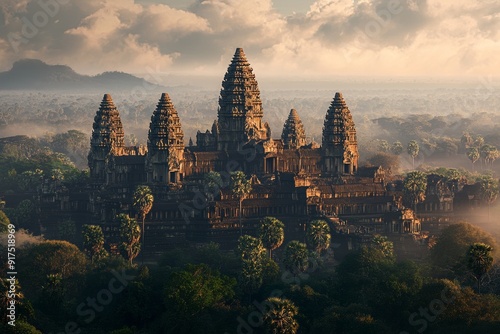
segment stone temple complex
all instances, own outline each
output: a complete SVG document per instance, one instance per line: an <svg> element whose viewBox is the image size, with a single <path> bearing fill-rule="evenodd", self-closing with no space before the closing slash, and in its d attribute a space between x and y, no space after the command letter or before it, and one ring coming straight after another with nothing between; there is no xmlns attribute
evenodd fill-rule
<svg viewBox="0 0 500 334"><path fill-rule="evenodd" d="M167 93L162 94L151 117L147 147L125 147L124 142L124 131L118 110L109 94L105 94L94 119L88 163L91 179L89 214L93 223L101 223L108 238L117 237L117 227L112 222L117 213L126 212L135 215L131 202L133 192L138 185L146 184L152 189L155 199L153 208L146 218L147 249L152 252L178 243L215 241L223 244L236 242L242 228L245 234L253 234L260 218L273 215L285 222L287 235L302 235L306 224L313 217L323 217L332 222L339 221L339 217L360 226L364 224L375 230L386 231L384 216L399 209L401 205L401 194L395 185L387 181L384 169L377 167L360 167L355 125L350 111L341 93L335 93L324 119L321 145L306 140L306 130L301 121L299 111L292 109L283 126L282 133L272 136L270 127L264 120L264 111L256 78L243 50L238 47L222 81L217 116L210 130L198 131L195 145L187 147L182 128L182 122L172 100ZM239 199L234 196L229 185L229 173L241 169L252 182L252 190L242 203L243 226L239 226ZM390 232L415 233L421 229L418 221L410 221L411 227L397 227L397 222L390 220ZM205 175L212 171L220 172L222 182L215 190L207 188Z"/></svg>

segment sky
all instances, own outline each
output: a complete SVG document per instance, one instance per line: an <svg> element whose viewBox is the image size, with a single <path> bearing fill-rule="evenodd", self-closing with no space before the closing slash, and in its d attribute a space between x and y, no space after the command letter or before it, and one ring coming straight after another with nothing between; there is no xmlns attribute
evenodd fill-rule
<svg viewBox="0 0 500 334"><path fill-rule="evenodd" d="M32 0L0 0L0 70L8 70L16 60L27 58L40 59L50 64L66 64L81 73L92 74L114 70L136 73L182 73L202 75L223 75L237 47L243 47L248 59L258 76L295 77L305 79L327 79L342 75L365 76L435 76L439 77L460 76L472 77L498 75L500 70L500 1L495 0L292 0Z"/></svg>

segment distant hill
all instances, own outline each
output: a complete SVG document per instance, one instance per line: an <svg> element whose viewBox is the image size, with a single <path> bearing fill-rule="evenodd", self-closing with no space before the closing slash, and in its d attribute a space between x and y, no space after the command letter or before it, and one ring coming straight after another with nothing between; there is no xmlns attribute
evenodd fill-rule
<svg viewBox="0 0 500 334"><path fill-rule="evenodd" d="M63 65L49 65L40 60L34 59L23 59L14 63L11 70L4 72L0 72L0 90L70 90L101 91L130 90L145 87L159 90L165 87L153 84L141 78L122 72L106 72L93 76L82 75L77 73L70 67Z"/></svg>

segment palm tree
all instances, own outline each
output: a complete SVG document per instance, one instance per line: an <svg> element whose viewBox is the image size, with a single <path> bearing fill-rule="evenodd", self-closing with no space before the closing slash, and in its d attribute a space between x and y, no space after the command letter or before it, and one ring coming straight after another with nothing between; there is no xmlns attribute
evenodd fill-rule
<svg viewBox="0 0 500 334"><path fill-rule="evenodd" d="M272 334L296 334L299 326L298 322L295 318L298 314L298 308L294 305L292 301L283 298L271 297L265 301L272 306L264 315L264 323L266 328L266 332Z"/></svg>
<svg viewBox="0 0 500 334"><path fill-rule="evenodd" d="M308 261L309 260L307 248L305 244L295 240L288 243L285 249L284 259L283 260L285 268L294 274L295 277L298 274L307 270L309 264Z"/></svg>
<svg viewBox="0 0 500 334"><path fill-rule="evenodd" d="M104 247L105 241L103 232L101 226L95 225L82 225L83 244L85 252L89 255L92 265L96 260L98 261L104 258L108 255Z"/></svg>
<svg viewBox="0 0 500 334"><path fill-rule="evenodd" d="M404 148L403 147L402 143L398 141L397 141L395 142L394 142L391 148L392 153L396 155L400 155L402 153Z"/></svg>
<svg viewBox="0 0 500 334"><path fill-rule="evenodd" d="M484 275L491 269L493 262L493 258L491 255L492 250L493 250L491 246L483 243L473 243L469 248L467 253L468 267L476 279L477 283L478 293L480 293L481 284L481 280Z"/></svg>
<svg viewBox="0 0 500 334"><path fill-rule="evenodd" d="M417 210L417 204L425 200L425 196L427 185L427 175L421 172L416 171L408 173L403 182L403 193L405 200L413 205L415 214L416 214Z"/></svg>
<svg viewBox="0 0 500 334"><path fill-rule="evenodd" d="M117 218L120 224L120 234L122 241L121 246L122 250L126 253L130 265L132 266L134 257L135 259L140 251L141 246L140 242L141 234L141 230L139 225L135 219L131 218L126 214L121 214L117 216Z"/></svg>
<svg viewBox="0 0 500 334"><path fill-rule="evenodd" d="M499 187L499 183L497 179L494 179L490 176L483 176L479 181L479 182L481 186L480 190L482 199L487 202L488 206L488 221L490 218L490 209L491 203L493 203L496 199L498 195L500 190Z"/></svg>
<svg viewBox="0 0 500 334"><path fill-rule="evenodd" d="M134 208L138 211L139 215L142 220L142 241L144 250L141 255L141 259L142 265L144 262L145 240L145 218L147 214L151 211L153 205L154 199L151 189L147 186L143 185L139 185L136 189L133 195L133 204Z"/></svg>
<svg viewBox="0 0 500 334"><path fill-rule="evenodd" d="M240 236L244 235L243 234L242 223L242 203L243 199L249 195L252 189L251 181L247 179L245 173L241 171L237 171L235 172L231 172L231 180L232 190L233 194L237 196L239 200L239 214Z"/></svg>
<svg viewBox="0 0 500 334"><path fill-rule="evenodd" d="M306 235L307 244L319 255L320 255L322 251L329 248L331 239L330 228L327 223L323 220L314 220L308 225Z"/></svg>
<svg viewBox="0 0 500 334"><path fill-rule="evenodd" d="M219 173L215 171L210 171L210 172L204 175L204 186L205 194L207 198L209 201L213 201L216 196L220 194L221 189L224 185L221 177L220 173Z"/></svg>
<svg viewBox="0 0 500 334"><path fill-rule="evenodd" d="M249 293L251 301L251 294L259 289L262 284L263 278L264 263L266 251L260 239L247 235L239 237L237 251L240 258L242 266L240 277L240 283L245 290Z"/></svg>
<svg viewBox="0 0 500 334"><path fill-rule="evenodd" d="M412 158L412 163L413 169L415 168L414 165L415 157L418 156L419 151L419 147L418 143L414 140L413 140L411 141L410 141L407 147L407 152Z"/></svg>
<svg viewBox="0 0 500 334"><path fill-rule="evenodd" d="M467 149L466 153L469 160L471 160L472 164L472 169L474 172L474 165L476 161L480 158L480 154L478 149L475 147L471 147Z"/></svg>
<svg viewBox="0 0 500 334"><path fill-rule="evenodd" d="M280 247L284 240L284 225L281 221L276 218L272 217L265 217L261 222L259 229L259 235L261 240L264 245L269 251L269 258L272 258L272 251Z"/></svg>

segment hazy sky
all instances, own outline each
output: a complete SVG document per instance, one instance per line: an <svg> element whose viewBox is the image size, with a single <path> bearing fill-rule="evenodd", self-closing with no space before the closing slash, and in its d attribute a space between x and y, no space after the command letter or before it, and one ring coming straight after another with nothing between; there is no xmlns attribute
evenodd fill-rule
<svg viewBox="0 0 500 334"><path fill-rule="evenodd" d="M38 58L52 64L67 64L80 72L92 74L108 70L120 70L134 73L157 72L165 73L188 72L223 75L236 47L243 47L258 76L289 76L316 79L322 77L330 79L337 75L407 76L414 75L455 76L465 75L474 77L500 74L500 0L273 0L0 0L0 70L8 70L15 60L23 58Z"/></svg>

